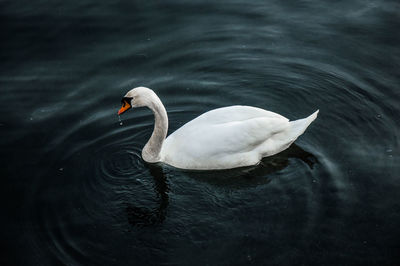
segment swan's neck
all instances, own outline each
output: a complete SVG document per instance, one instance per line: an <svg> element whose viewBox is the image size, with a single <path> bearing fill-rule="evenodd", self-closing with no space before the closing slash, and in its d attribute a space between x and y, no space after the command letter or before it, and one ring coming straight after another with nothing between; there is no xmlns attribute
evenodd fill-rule
<svg viewBox="0 0 400 266"><path fill-rule="evenodd" d="M166 110L160 99L155 95L152 100L148 106L152 111L154 115L155 119L154 129L152 134L149 140L144 147L142 151L142 156L145 161L152 163L160 161L160 154L162 147L164 141L166 137L168 129L168 119Z"/></svg>

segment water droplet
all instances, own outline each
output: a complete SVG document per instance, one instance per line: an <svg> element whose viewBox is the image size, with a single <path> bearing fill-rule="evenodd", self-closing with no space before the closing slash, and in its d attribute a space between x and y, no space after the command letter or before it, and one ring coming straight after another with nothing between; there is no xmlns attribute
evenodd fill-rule
<svg viewBox="0 0 400 266"><path fill-rule="evenodd" d="M121 119L120 115L118 115L120 127L121 126L123 125L123 123Z"/></svg>

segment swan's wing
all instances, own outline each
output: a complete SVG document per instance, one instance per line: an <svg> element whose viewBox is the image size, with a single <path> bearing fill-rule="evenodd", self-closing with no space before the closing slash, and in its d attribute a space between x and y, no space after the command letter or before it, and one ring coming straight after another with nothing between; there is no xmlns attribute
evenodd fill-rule
<svg viewBox="0 0 400 266"><path fill-rule="evenodd" d="M211 134L198 136L199 141L204 143L206 142L210 143L213 147L220 147L219 152L224 153L236 153L252 151L274 135L282 132L289 127L289 123L286 119L263 117L259 117L251 119L220 124L210 127L214 130ZM206 131L202 132L206 134Z"/></svg>
<svg viewBox="0 0 400 266"><path fill-rule="evenodd" d="M215 123L215 119L208 123L201 121L197 122L194 120L179 129L168 137L163 146L166 152L167 156L171 156L172 160L202 160L205 158L219 158L231 154L236 154L248 152L255 149L269 138L274 135L282 132L289 127L289 123L287 119L283 117L261 117L263 116L243 120Z"/></svg>

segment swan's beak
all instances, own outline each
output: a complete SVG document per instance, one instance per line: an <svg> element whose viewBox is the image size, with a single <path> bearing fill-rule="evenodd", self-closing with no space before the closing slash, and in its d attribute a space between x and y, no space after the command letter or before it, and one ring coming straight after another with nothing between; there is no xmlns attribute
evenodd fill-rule
<svg viewBox="0 0 400 266"><path fill-rule="evenodd" d="M124 100L122 102L122 106L118 112L118 116L119 115L123 113L129 109L131 108L131 106L128 101Z"/></svg>

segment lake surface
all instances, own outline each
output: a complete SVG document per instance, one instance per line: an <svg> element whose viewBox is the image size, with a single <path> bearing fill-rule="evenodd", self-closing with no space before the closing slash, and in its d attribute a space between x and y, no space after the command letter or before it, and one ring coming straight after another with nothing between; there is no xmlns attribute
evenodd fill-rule
<svg viewBox="0 0 400 266"><path fill-rule="evenodd" d="M0 1L0 26L2 34L0 61L1 202L0 265L354 265L399 265L400 239L400 47L400 6L397 1L198 1L113 1L107 4L96 1ZM153 115L148 109L132 110L123 115L121 126L117 114L122 96L130 89L139 86L151 87L163 101L169 116L170 133L197 116L211 109L238 104L255 106L279 113L292 120L306 117L319 108L319 117L286 152L263 160L259 166L223 171L197 172L184 171L163 165L148 165L141 158L141 150L153 131Z"/></svg>

